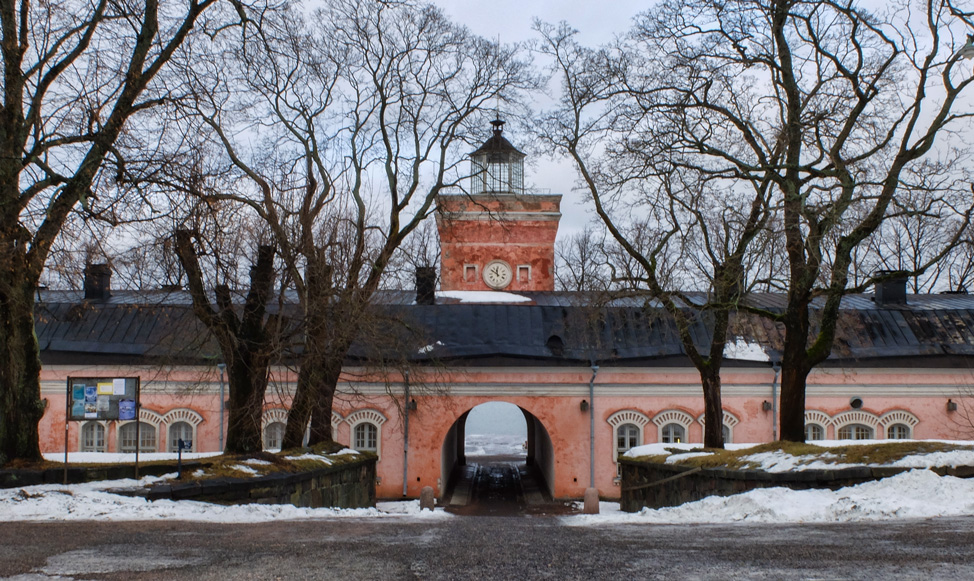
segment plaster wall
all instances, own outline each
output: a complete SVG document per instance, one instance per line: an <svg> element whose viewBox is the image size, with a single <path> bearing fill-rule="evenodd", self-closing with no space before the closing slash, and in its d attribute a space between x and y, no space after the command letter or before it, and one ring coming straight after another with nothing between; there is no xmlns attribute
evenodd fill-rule
<svg viewBox="0 0 974 581"><path fill-rule="evenodd" d="M472 408L489 401L503 401L516 405L536 419L534 453L556 498L580 498L589 481L589 414L594 414L596 486L604 497L618 498L614 428L609 422L617 412L635 412L642 443L660 442L661 418L683 417L689 443L701 443L703 408L698 376L694 370L681 368L602 368L596 378L594 403L588 399L589 368L499 367L439 370L427 380L425 391L413 387L418 410L411 412L406 494L415 498L426 484L441 494L445 483L444 463L454 461L463 443L458 441L457 421ZM858 369L820 369L809 377L807 411L825 418L826 438L834 439L844 423L864 424L873 428L877 439L884 439L890 422L910 422L913 438L961 439L974 437L974 428L968 420L974 393L971 371L960 369L905 369L875 367ZM66 378L70 376L142 376L143 420L157 426L158 451L168 450L168 425L176 410L191 410L201 418L195 426L195 451L219 450L219 375L211 368L175 368L166 373L157 368L83 368L49 365L42 371L42 395L49 403L40 427L42 452L60 453L64 451ZM380 498L400 498L403 492L404 436L401 405L388 395L385 381L362 381L362 370L351 370L342 381L357 380L354 389L346 388L336 398L336 441L351 444L352 420L359 411L372 410L381 414L377 492ZM774 371L764 368L724 368L723 402L732 442L761 442L773 439L775 417L763 404L772 401ZM276 374L267 399L267 410L284 410L295 378L283 370ZM67 423L68 451L79 450L81 421ZM106 451L118 451L118 422L106 422ZM849 405L853 395L864 403L857 411ZM958 411L947 411L948 399L959 405ZM422 374L416 371L414 385L421 384ZM583 412L581 401L586 400L590 408Z"/></svg>

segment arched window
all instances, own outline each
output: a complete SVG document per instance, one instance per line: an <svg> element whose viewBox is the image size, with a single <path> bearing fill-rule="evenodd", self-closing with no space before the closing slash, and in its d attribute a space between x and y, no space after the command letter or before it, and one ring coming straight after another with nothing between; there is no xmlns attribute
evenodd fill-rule
<svg viewBox="0 0 974 581"><path fill-rule="evenodd" d="M722 436L724 443L732 443L731 436L731 430L728 425L724 424L722 427Z"/></svg>
<svg viewBox="0 0 974 581"><path fill-rule="evenodd" d="M900 423L890 425L887 429L887 439L911 439L911 429L908 425Z"/></svg>
<svg viewBox="0 0 974 581"><path fill-rule="evenodd" d="M190 452L194 451L196 444L193 440L193 426L186 422L181 421L171 424L168 429L170 447L169 451L174 453L179 451L178 443L181 438L185 443L189 443L190 447L184 449L184 451Z"/></svg>
<svg viewBox="0 0 974 581"><path fill-rule="evenodd" d="M841 427L838 431L837 437L841 440L862 440L873 439L874 435L872 427L860 424L849 424Z"/></svg>
<svg viewBox="0 0 974 581"><path fill-rule="evenodd" d="M825 439L825 430L823 426L813 423L806 423L805 428L805 435L806 441L823 440Z"/></svg>
<svg viewBox="0 0 974 581"><path fill-rule="evenodd" d="M663 426L661 430L661 441L664 443L682 443L686 441L686 430L684 426L676 423L670 423Z"/></svg>
<svg viewBox="0 0 974 581"><path fill-rule="evenodd" d="M630 423L625 423L617 427L616 432L616 456L623 454L632 448L642 444L639 440L640 430L637 425Z"/></svg>
<svg viewBox="0 0 974 581"><path fill-rule="evenodd" d="M385 416L376 410L366 409L351 413L344 421L350 425L350 445L355 450L372 452L381 457L381 427L386 421Z"/></svg>
<svg viewBox="0 0 974 581"><path fill-rule="evenodd" d="M282 443L285 430L285 424L282 422L272 422L267 424L264 430L264 448L270 450L280 450Z"/></svg>
<svg viewBox="0 0 974 581"><path fill-rule="evenodd" d="M353 449L361 451L378 452L378 427L370 422L361 422L355 426L353 437Z"/></svg>
<svg viewBox="0 0 974 581"><path fill-rule="evenodd" d="M81 441L81 452L106 452L105 431L105 426L98 422L87 422L82 426Z"/></svg>
<svg viewBox="0 0 974 581"><path fill-rule="evenodd" d="M157 443L156 428L152 425L145 422L139 422L139 439L138 448L140 452L154 452L158 451ZM132 421L124 424L118 429L119 437L119 450L123 453L134 453L136 450L136 422Z"/></svg>

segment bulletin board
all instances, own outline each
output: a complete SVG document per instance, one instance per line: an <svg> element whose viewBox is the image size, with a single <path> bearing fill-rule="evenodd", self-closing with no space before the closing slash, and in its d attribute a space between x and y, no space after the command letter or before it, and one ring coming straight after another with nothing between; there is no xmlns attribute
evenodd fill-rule
<svg viewBox="0 0 974 581"><path fill-rule="evenodd" d="M103 421L116 420L127 421L136 419L140 405L140 377L68 377L67 382L64 451L64 484L68 484L68 445L69 433L68 426L70 421ZM138 480L139 464L139 445L135 451L135 476ZM139 428L140 424L136 422L136 441L140 442Z"/></svg>
<svg viewBox="0 0 974 581"><path fill-rule="evenodd" d="M67 381L67 421L79 421L136 420L140 383L138 377L69 377Z"/></svg>

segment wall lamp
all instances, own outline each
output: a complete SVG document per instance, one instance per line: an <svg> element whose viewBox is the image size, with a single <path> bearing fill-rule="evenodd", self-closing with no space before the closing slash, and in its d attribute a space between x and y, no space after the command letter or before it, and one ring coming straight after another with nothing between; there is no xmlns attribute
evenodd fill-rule
<svg viewBox="0 0 974 581"><path fill-rule="evenodd" d="M579 407L581 412L588 412L589 408L589 404L587 400L584 399L580 402Z"/></svg>
<svg viewBox="0 0 974 581"><path fill-rule="evenodd" d="M953 400L949 399L948 400L946 404L946 409L948 412L952 412L957 411L958 407L957 403L952 401Z"/></svg>
<svg viewBox="0 0 974 581"><path fill-rule="evenodd" d="M415 399L411 399L411 400L407 405L408 409L411 411L416 411L418 407L417 403Z"/></svg>
<svg viewBox="0 0 974 581"><path fill-rule="evenodd" d="M763 411L767 412L772 410L772 403L766 400L764 401L763 401L761 406Z"/></svg>

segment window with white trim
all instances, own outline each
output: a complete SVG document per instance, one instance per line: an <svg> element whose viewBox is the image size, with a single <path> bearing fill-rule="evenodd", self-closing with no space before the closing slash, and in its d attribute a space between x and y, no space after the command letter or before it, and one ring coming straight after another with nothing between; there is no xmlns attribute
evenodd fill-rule
<svg viewBox="0 0 974 581"><path fill-rule="evenodd" d="M874 435L873 429L868 426L860 424L851 424L840 427L837 433L837 438L841 440L864 440L873 439Z"/></svg>
<svg viewBox="0 0 974 581"><path fill-rule="evenodd" d="M378 427L370 422L361 422L355 426L353 437L353 449L360 451L366 451L378 453Z"/></svg>
<svg viewBox="0 0 974 581"><path fill-rule="evenodd" d="M138 435L139 441L138 448L140 452L158 452L156 428L152 425L144 422L138 422ZM123 453L134 453L136 450L136 441L137 423L133 421L121 426L118 431L119 439L119 450Z"/></svg>
<svg viewBox="0 0 974 581"><path fill-rule="evenodd" d="M617 427L616 432L616 456L622 455L630 449L642 444L639 440L640 430L637 425L630 423L626 423Z"/></svg>
<svg viewBox="0 0 974 581"><path fill-rule="evenodd" d="M278 422L274 421L267 424L264 430L264 449L271 450L280 450L282 445L285 429L285 424L282 422Z"/></svg>
<svg viewBox="0 0 974 581"><path fill-rule="evenodd" d="M684 426L676 423L670 423L663 426L661 430L661 441L664 443L682 443L686 441L686 430Z"/></svg>
<svg viewBox="0 0 974 581"><path fill-rule="evenodd" d="M805 437L806 441L825 440L825 430L823 426L815 423L805 423Z"/></svg>
<svg viewBox="0 0 974 581"><path fill-rule="evenodd" d="M731 427L723 423L722 428L722 438L725 443L731 443Z"/></svg>
<svg viewBox="0 0 974 581"><path fill-rule="evenodd" d="M98 422L87 422L82 425L81 436L81 452L106 452L105 431L105 426Z"/></svg>
<svg viewBox="0 0 974 581"><path fill-rule="evenodd" d="M911 439L911 428L907 425L902 423L899 423L888 426L887 430L887 439Z"/></svg>
<svg viewBox="0 0 974 581"><path fill-rule="evenodd" d="M180 421L169 425L168 432L170 446L169 451L175 453L179 451L178 443L181 438L186 443L190 443L189 447L183 450L189 452L194 451L196 444L194 440L193 426L186 422Z"/></svg>

